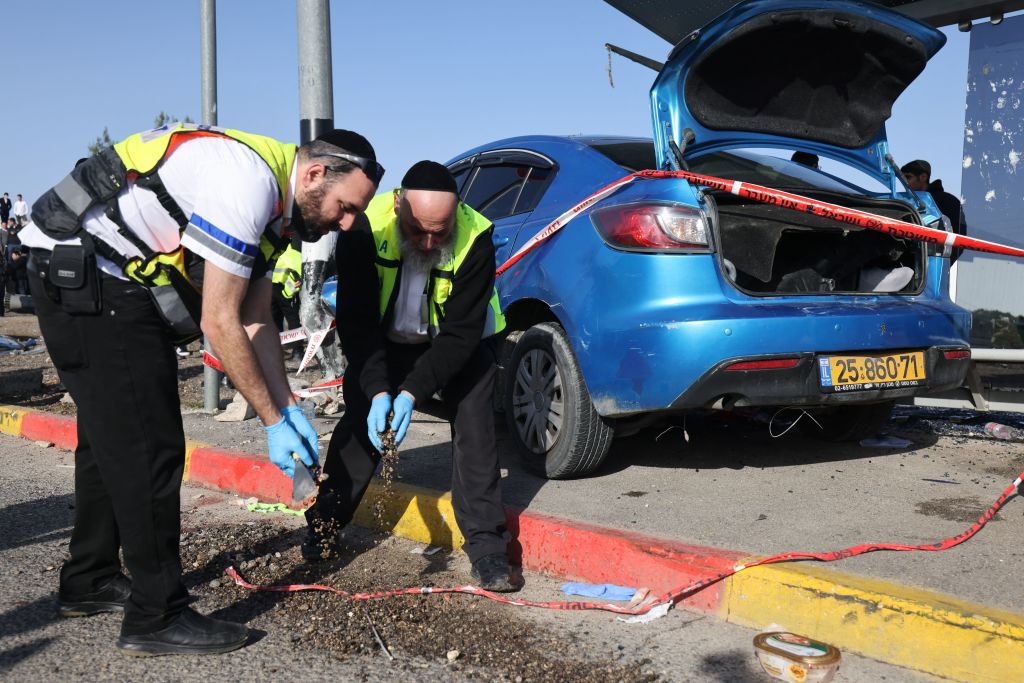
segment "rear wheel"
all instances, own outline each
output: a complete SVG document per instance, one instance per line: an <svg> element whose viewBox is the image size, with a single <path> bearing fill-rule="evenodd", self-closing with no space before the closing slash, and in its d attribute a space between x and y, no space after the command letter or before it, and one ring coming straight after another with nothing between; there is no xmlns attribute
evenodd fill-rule
<svg viewBox="0 0 1024 683"><path fill-rule="evenodd" d="M813 416L821 426L821 430L811 420L806 420L809 433L825 440L834 442L855 441L875 436L884 428L891 415L895 401L881 403L861 405L840 406Z"/></svg>
<svg viewBox="0 0 1024 683"><path fill-rule="evenodd" d="M591 472L599 466L609 451L613 436L613 429L594 409L577 363L562 327L555 323L542 323L531 328L521 335L512 353L505 385L505 413L511 436L529 469L552 479L562 479L582 476Z"/></svg>

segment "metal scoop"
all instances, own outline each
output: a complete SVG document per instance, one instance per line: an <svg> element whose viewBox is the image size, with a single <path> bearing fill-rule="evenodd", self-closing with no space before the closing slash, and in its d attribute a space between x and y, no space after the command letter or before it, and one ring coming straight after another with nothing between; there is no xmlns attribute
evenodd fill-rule
<svg viewBox="0 0 1024 683"><path fill-rule="evenodd" d="M303 463L295 453L293 457L296 461L296 465L293 477L293 482L292 499L293 503L300 503L316 495L318 491L318 485L323 478L320 466L316 464L308 466Z"/></svg>

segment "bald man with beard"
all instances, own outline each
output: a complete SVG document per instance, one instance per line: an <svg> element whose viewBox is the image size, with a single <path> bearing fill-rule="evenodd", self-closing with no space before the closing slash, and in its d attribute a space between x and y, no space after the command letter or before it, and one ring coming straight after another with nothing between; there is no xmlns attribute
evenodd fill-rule
<svg viewBox="0 0 1024 683"><path fill-rule="evenodd" d="M409 170L398 189L377 196L351 230L340 234L337 250L338 284L337 326L348 363L344 388L346 412L330 439L324 470L327 475L314 505L306 513L309 530L301 551L308 561L327 559L338 553L338 532L350 521L381 459L381 435L388 427L395 431L396 446L403 442L414 410L439 391L451 417L453 452L452 500L457 524L465 539L464 549L472 564L472 576L482 588L494 591L517 591L522 580L511 572L507 557L508 533L506 529L491 405L496 371L494 344L504 326L495 288L495 258L490 221L459 200L455 180L442 164L422 160Z"/></svg>

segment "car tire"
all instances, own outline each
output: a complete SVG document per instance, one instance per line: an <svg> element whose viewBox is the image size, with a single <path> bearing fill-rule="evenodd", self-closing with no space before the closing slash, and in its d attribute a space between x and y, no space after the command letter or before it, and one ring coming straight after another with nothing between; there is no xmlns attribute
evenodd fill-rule
<svg viewBox="0 0 1024 683"><path fill-rule="evenodd" d="M820 425L821 429L810 420L806 420L809 433L823 440L835 442L851 442L875 436L884 428L892 413L895 400L881 403L841 406L813 416Z"/></svg>
<svg viewBox="0 0 1024 683"><path fill-rule="evenodd" d="M533 326L523 333L516 344L508 364L504 398L506 419L511 437L529 469L550 479L565 479L584 476L597 468L609 452L614 434L613 427L597 413L593 406L579 367L562 327L556 323L544 323Z"/></svg>

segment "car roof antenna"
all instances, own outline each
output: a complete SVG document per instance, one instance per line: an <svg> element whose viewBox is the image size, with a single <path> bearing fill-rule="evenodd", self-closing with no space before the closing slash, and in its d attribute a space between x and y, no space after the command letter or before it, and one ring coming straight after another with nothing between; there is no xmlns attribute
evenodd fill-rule
<svg viewBox="0 0 1024 683"><path fill-rule="evenodd" d="M684 157L685 150L688 145L695 141L695 135L691 128L685 128L682 135L682 145L681 147L669 136L669 146L674 156L679 169L689 171L689 167Z"/></svg>
<svg viewBox="0 0 1024 683"><path fill-rule="evenodd" d="M898 178L913 197L917 205L918 210L925 210L926 208L924 203L911 186L900 168L895 162L891 153L887 153L884 158L890 166Z"/></svg>

